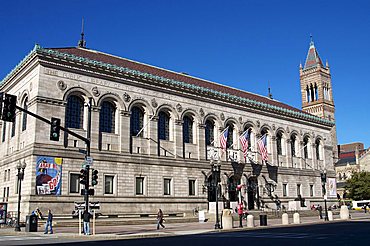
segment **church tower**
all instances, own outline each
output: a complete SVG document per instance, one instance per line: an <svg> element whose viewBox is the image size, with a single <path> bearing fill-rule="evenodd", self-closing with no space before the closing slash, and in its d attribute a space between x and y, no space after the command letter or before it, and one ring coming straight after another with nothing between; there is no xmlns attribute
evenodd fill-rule
<svg viewBox="0 0 370 246"><path fill-rule="evenodd" d="M335 114L335 109L333 97L332 92L332 87L330 69L328 63L324 66L311 37L310 45L304 67L300 63L300 83L302 99L302 110L316 116L326 119L330 121L335 121L334 112Z"/></svg>

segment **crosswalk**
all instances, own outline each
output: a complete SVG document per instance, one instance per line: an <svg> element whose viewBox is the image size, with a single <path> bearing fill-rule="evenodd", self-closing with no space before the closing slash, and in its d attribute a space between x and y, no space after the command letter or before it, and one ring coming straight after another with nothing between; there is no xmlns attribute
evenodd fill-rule
<svg viewBox="0 0 370 246"><path fill-rule="evenodd" d="M231 237L236 238L266 238L275 239L279 238L284 239L315 239L322 240L326 239L330 237L330 235L326 234L319 234L297 233L287 233L273 232L269 233L261 232L235 232L231 233L221 233L203 234L197 235L198 237L227 238Z"/></svg>
<svg viewBox="0 0 370 246"><path fill-rule="evenodd" d="M9 241L19 241L36 240L43 240L47 238L48 239L52 238L56 238L56 236L50 236L46 237L40 236L13 236L8 235L4 236L0 236L0 242Z"/></svg>

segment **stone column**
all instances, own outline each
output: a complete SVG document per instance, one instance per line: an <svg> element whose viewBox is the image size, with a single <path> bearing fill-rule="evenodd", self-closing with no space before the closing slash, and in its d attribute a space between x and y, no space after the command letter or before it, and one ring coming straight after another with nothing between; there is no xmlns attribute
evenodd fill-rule
<svg viewBox="0 0 370 246"><path fill-rule="evenodd" d="M183 136L183 121L181 120L175 120L174 125L174 147L173 145L174 157L177 158L183 158L184 154L184 150L185 152L185 158L187 157L186 152L187 152L185 148L184 149Z"/></svg>
<svg viewBox="0 0 370 246"><path fill-rule="evenodd" d="M287 164L286 162L286 167L292 167L292 161L291 146L291 139L287 139L286 142L286 158Z"/></svg>
<svg viewBox="0 0 370 246"><path fill-rule="evenodd" d="M94 105L91 109L91 141L90 146L91 150L95 149L96 150L98 149L99 143L99 121L100 111L100 107L96 107ZM117 122L116 124L118 124Z"/></svg>
<svg viewBox="0 0 370 246"><path fill-rule="evenodd" d="M199 124L197 130L197 136L198 142L197 140L198 150L198 160L205 160L206 158L206 149L205 132L205 127L207 127L203 124Z"/></svg>
<svg viewBox="0 0 370 246"><path fill-rule="evenodd" d="M316 156L316 144L314 143L311 144L312 154L312 169L318 169L318 162Z"/></svg>
<svg viewBox="0 0 370 246"><path fill-rule="evenodd" d="M120 123L121 121L120 130L120 151L123 152L129 152L130 148L130 112L128 111L121 110L120 113Z"/></svg>
<svg viewBox="0 0 370 246"><path fill-rule="evenodd" d="M256 154L256 161L261 164L262 164L262 157L258 147L257 141L263 136L259 133L254 136L256 136L255 141L256 151L255 156Z"/></svg>
<svg viewBox="0 0 370 246"><path fill-rule="evenodd" d="M271 147L272 155L272 160L271 160L273 165L279 166L278 159L277 147L276 140L276 136L271 136L271 141L272 149Z"/></svg>
<svg viewBox="0 0 370 246"><path fill-rule="evenodd" d="M300 159L300 168L303 169L301 168L306 168L305 165L306 165L305 161L304 150L304 142L302 141L301 140L299 146L300 150L300 154L299 152L301 158Z"/></svg>

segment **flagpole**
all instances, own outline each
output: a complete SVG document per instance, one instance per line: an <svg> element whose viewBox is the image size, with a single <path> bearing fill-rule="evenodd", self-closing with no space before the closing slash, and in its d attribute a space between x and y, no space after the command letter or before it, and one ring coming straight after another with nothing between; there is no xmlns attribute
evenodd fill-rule
<svg viewBox="0 0 370 246"><path fill-rule="evenodd" d="M155 113L148 121L145 125L146 126L143 126L137 134L136 136L137 138L140 134L147 126L150 122L155 116Z"/></svg>

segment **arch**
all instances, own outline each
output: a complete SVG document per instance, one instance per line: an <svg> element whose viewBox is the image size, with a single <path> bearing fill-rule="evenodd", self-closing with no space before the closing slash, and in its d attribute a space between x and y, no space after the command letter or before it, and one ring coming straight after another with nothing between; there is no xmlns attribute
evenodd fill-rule
<svg viewBox="0 0 370 246"><path fill-rule="evenodd" d="M101 104L105 101L109 101L115 104L117 108L117 109L124 110L126 108L123 102L119 96L117 94L113 93L107 93L102 95L101 95L97 102L97 106L101 107Z"/></svg>
<svg viewBox="0 0 370 246"><path fill-rule="evenodd" d="M93 105L96 105L96 102L91 93L85 89L81 87L72 87L68 89L67 90L63 96L63 101L67 101L68 97L71 95L76 95L81 96L84 100L84 102L87 102L90 97L92 98Z"/></svg>
<svg viewBox="0 0 370 246"><path fill-rule="evenodd" d="M127 111L131 111L131 108L135 106L139 105L143 107L145 113L149 114L154 115L155 113L153 109L150 104L149 104L147 100L143 99L134 99L134 101L133 99L129 105L128 104Z"/></svg>
<svg viewBox="0 0 370 246"><path fill-rule="evenodd" d="M168 112L173 120L179 120L179 116L175 108L170 105L171 104L164 104L160 106L159 106L156 111L156 115L159 116L159 112L164 111Z"/></svg>
<svg viewBox="0 0 370 246"><path fill-rule="evenodd" d="M221 126L221 121L219 117L217 115L213 113L210 113L204 116L202 124L205 124L206 120L210 119L214 120L217 125Z"/></svg>
<svg viewBox="0 0 370 246"><path fill-rule="evenodd" d="M191 109L187 109L183 111L180 117L181 117L182 120L186 115L191 115L193 118L195 123L196 122L201 122L200 116L199 115L195 110Z"/></svg>

